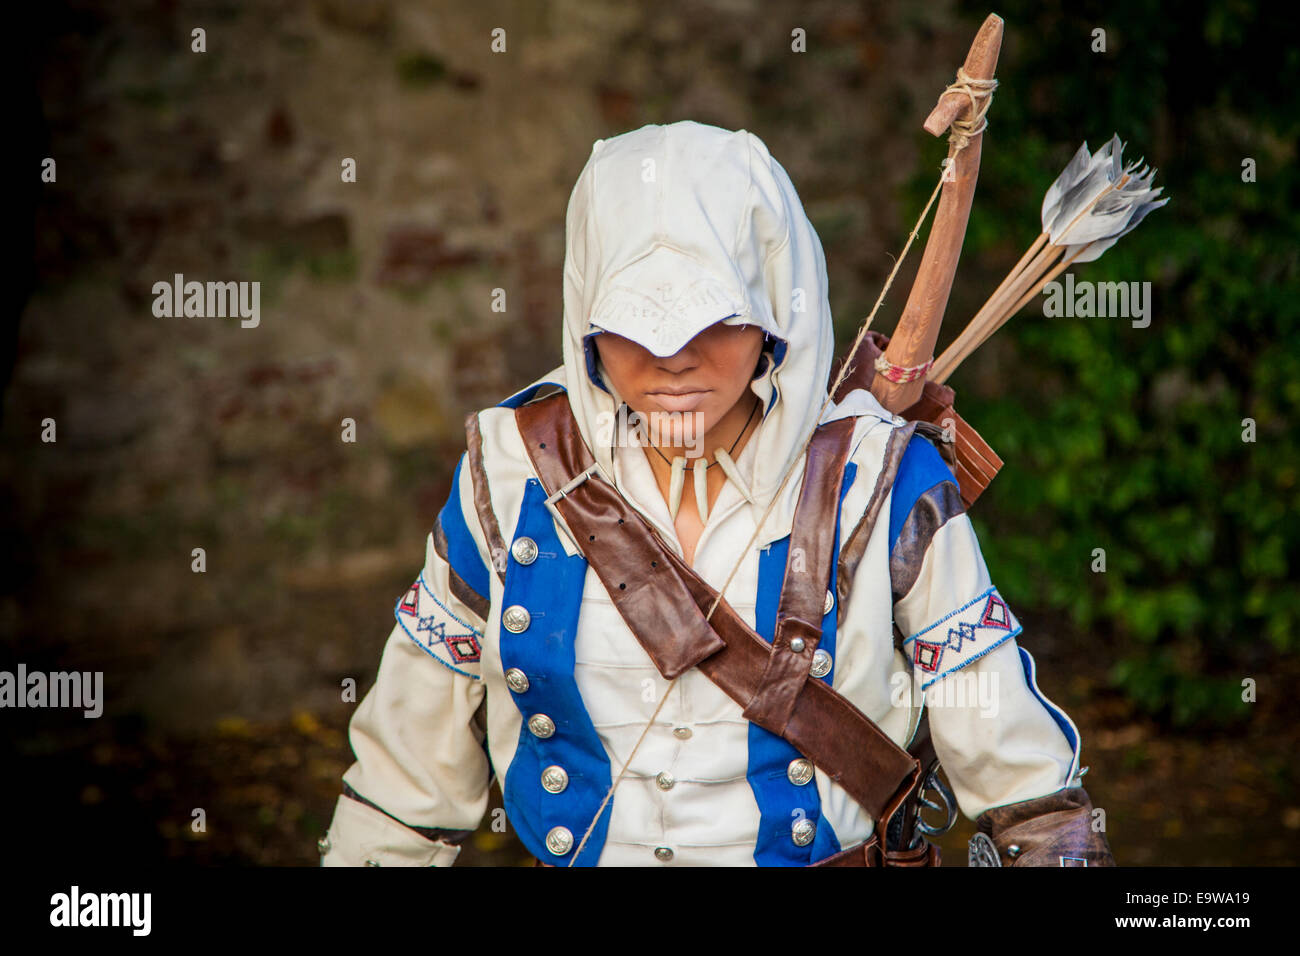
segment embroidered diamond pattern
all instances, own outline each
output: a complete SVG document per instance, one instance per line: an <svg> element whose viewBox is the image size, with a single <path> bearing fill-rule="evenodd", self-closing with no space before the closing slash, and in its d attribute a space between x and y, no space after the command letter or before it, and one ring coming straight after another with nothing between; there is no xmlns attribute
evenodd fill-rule
<svg viewBox="0 0 1300 956"><path fill-rule="evenodd" d="M1003 601L995 594L990 594L980 622L980 626L999 628L1005 630L1011 630L1009 610Z"/></svg>
<svg viewBox="0 0 1300 956"><path fill-rule="evenodd" d="M929 672L937 671L944 648L944 645L921 641L917 640L913 659L916 665Z"/></svg>
<svg viewBox="0 0 1300 956"><path fill-rule="evenodd" d="M446 639L445 644L456 663L464 663L475 662L480 659L480 645L473 635L459 635Z"/></svg>
<svg viewBox="0 0 1300 956"><path fill-rule="evenodd" d="M941 639L931 641L909 638L908 642L915 640L912 656L917 669L926 673L945 676L980 658L1020 629L1006 602L991 587L986 594L978 596L919 633L930 635L944 635ZM939 676L922 683L923 688L931 685ZM946 656L946 664L941 666L946 651L951 651ZM1000 633L986 633L985 629ZM947 627L945 636L941 627Z"/></svg>
<svg viewBox="0 0 1300 956"><path fill-rule="evenodd" d="M418 577L411 589L404 594L397 607L398 618L410 638L447 662L458 664L474 663L480 661L481 647L475 630L427 591ZM403 614L415 618L414 630L403 621ZM440 656L436 651L439 645L446 649Z"/></svg>
<svg viewBox="0 0 1300 956"><path fill-rule="evenodd" d="M956 652L960 652L962 647L963 641L973 641L975 637L975 625L967 622L961 622L956 627L949 630L946 646L951 648Z"/></svg>
<svg viewBox="0 0 1300 956"><path fill-rule="evenodd" d="M431 636L427 639L426 643L431 646L435 642L434 637L436 636L438 643L447 640L445 633L445 623L438 621L434 616L428 616L420 618L416 630L430 632Z"/></svg>
<svg viewBox="0 0 1300 956"><path fill-rule="evenodd" d="M420 590L418 579L411 587L401 600L399 607L399 612L414 616L418 613L419 590Z"/></svg>

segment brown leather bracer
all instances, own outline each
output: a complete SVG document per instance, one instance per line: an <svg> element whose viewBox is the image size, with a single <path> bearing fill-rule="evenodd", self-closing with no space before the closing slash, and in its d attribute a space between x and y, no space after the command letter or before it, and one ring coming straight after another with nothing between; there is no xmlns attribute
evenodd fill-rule
<svg viewBox="0 0 1300 956"><path fill-rule="evenodd" d="M999 855L1002 866L1116 866L1104 834L1094 829L1093 806L1084 787L1065 788L1046 796L990 809L978 816L977 829L991 839Z"/></svg>

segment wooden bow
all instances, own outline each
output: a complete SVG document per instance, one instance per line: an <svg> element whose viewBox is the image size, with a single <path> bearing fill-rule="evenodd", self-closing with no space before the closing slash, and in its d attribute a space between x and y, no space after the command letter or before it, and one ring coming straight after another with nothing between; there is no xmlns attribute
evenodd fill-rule
<svg viewBox="0 0 1300 956"><path fill-rule="evenodd" d="M953 389L918 376L909 381L897 381L876 372L875 361L882 352L889 363L902 369L921 367L932 358L962 248L979 171L983 137L982 131L966 136L952 136L937 210L914 283L894 334L887 338L873 331L862 343L864 353L835 395L837 401L854 388L868 388L885 408L910 420L928 421L939 427L950 444L945 455L959 480L963 500L968 508L990 482L1003 462L953 407ZM990 13L976 35L963 66L964 75L976 81L993 80L1003 35L1003 19ZM934 136L975 118L976 104L966 92L951 88L944 93L922 126Z"/></svg>
<svg viewBox="0 0 1300 956"><path fill-rule="evenodd" d="M983 138L982 131L970 137L963 147L959 138L949 143L949 160L935 217L915 280L901 317L884 355L895 366L912 367L925 363L933 354L961 252L979 172ZM990 13L977 34L964 64L965 74L979 80L993 79L1003 34L1003 19ZM968 95L951 89L942 96L922 126L935 137L950 129L956 120L972 118L973 103ZM915 404L921 395L924 380L896 383L881 375L874 378L871 391L886 408L897 413Z"/></svg>

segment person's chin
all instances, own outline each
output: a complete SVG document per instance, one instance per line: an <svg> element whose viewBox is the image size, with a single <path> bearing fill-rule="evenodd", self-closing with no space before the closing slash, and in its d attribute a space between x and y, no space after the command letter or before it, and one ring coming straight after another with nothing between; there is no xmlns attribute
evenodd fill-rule
<svg viewBox="0 0 1300 956"><path fill-rule="evenodd" d="M718 419L716 412L711 406L712 393L706 393L704 401L698 403L698 407L687 409L665 408L656 401L657 396L647 396L647 410L656 413L648 424L653 424L659 437L659 444L683 447L696 443Z"/></svg>

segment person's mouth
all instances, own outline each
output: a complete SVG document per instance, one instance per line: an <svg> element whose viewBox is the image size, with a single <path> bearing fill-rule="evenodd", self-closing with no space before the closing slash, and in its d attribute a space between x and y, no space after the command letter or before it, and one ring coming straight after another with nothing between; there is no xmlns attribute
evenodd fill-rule
<svg viewBox="0 0 1300 956"><path fill-rule="evenodd" d="M645 393L657 404L666 411L675 412L687 412L696 410L706 398L711 390L705 389L679 388L666 388Z"/></svg>

